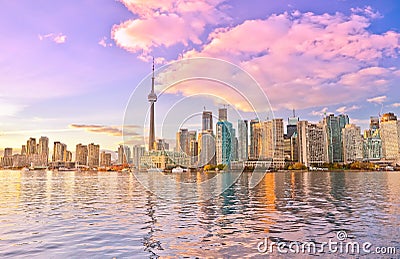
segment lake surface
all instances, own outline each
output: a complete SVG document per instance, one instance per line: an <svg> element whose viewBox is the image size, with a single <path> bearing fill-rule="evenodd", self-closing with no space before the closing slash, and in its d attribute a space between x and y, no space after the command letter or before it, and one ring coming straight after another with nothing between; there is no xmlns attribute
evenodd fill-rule
<svg viewBox="0 0 400 259"><path fill-rule="evenodd" d="M63 172L41 171L28 172L12 171L0 171L0 258L159 258L194 257L205 258L266 258L270 255L257 250L258 244L267 238L274 241L295 242L313 241L320 243L336 238L337 231L346 231L348 240L371 243L375 246L389 246L397 248L397 253L387 258L400 258L400 172L288 172L268 173L256 188L248 188L250 173L243 173L236 183L220 195L208 200L185 195L173 185L165 189L174 199L159 198L144 188L132 173L108 172ZM186 178L194 181L209 176L188 172ZM302 257L297 254L286 255L278 254L275 249L271 257ZM323 257L347 257L342 254L322 254Z"/></svg>

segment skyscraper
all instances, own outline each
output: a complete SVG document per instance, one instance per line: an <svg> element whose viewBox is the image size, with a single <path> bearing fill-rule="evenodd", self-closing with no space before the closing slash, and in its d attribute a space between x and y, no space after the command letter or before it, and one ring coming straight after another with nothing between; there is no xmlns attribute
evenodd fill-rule
<svg viewBox="0 0 400 259"><path fill-rule="evenodd" d="M27 142L27 153L28 157L30 155L37 154L37 150L36 139L34 138L29 138L29 140Z"/></svg>
<svg viewBox="0 0 400 259"><path fill-rule="evenodd" d="M213 130L213 123L212 112L210 111L203 111L202 118L202 130L198 137L199 155L199 166L203 166L209 164L214 164L216 163L215 156L215 140Z"/></svg>
<svg viewBox="0 0 400 259"><path fill-rule="evenodd" d="M187 154L189 154L190 148L190 142L189 133L188 129L180 129L178 133L177 131L176 138L176 151L179 152L183 152Z"/></svg>
<svg viewBox="0 0 400 259"><path fill-rule="evenodd" d="M219 115L218 120L221 121L227 121L227 108L225 107L221 108L219 108Z"/></svg>
<svg viewBox="0 0 400 259"><path fill-rule="evenodd" d="M342 130L345 126L345 125L349 124L349 119L347 115L342 114L338 116L333 116L335 115L331 114L326 116L323 121L325 129L327 150L328 150L328 159L329 163L343 162L343 149L342 134Z"/></svg>
<svg viewBox="0 0 400 259"><path fill-rule="evenodd" d="M262 140L262 136L263 136L261 124L259 120L258 119L254 119L250 121L250 150L249 159L252 160L257 160L260 158L261 154Z"/></svg>
<svg viewBox="0 0 400 259"><path fill-rule="evenodd" d="M363 139L361 133L360 127L357 126L353 124L348 124L342 130L343 149L344 163L350 163L356 161L362 161L363 159Z"/></svg>
<svg viewBox="0 0 400 259"><path fill-rule="evenodd" d="M130 149L129 147L124 145L120 145L118 149L118 164L126 164L130 163L131 158L131 154Z"/></svg>
<svg viewBox="0 0 400 259"><path fill-rule="evenodd" d="M210 111L203 111L202 118L202 131L208 131L212 133L213 131L213 123L212 112Z"/></svg>
<svg viewBox="0 0 400 259"><path fill-rule="evenodd" d="M95 168L99 166L99 160L100 150L100 146L93 143L92 143L88 145L88 166L91 168Z"/></svg>
<svg viewBox="0 0 400 259"><path fill-rule="evenodd" d="M111 154L109 153L104 152L106 151L102 151L100 155L100 166L105 167L111 166Z"/></svg>
<svg viewBox="0 0 400 259"><path fill-rule="evenodd" d="M76 146L75 158L75 162L78 164L76 165L87 165L88 151L88 149L86 145L78 144Z"/></svg>
<svg viewBox="0 0 400 259"><path fill-rule="evenodd" d="M152 86L150 94L148 96L148 100L150 103L150 122L149 137L149 141L148 148L149 146L149 151L154 150L155 134L155 130L154 111L154 105L157 100L157 96L154 91L154 83L155 79L154 74L154 57L153 59L152 78Z"/></svg>
<svg viewBox="0 0 400 259"><path fill-rule="evenodd" d="M42 136L39 140L38 147L38 153L41 165L47 165L48 161L49 151L49 139L46 137Z"/></svg>
<svg viewBox="0 0 400 259"><path fill-rule="evenodd" d="M400 123L397 121L397 117L392 113L386 113L381 117L380 130L380 134L382 141L382 147L383 157L387 160L394 160L398 158L400 150L400 145L399 141L400 131L399 127Z"/></svg>
<svg viewBox="0 0 400 259"><path fill-rule="evenodd" d="M133 163L136 168L139 168L140 166L140 161L142 156L144 155L145 151L145 147L143 147L139 145L134 145L136 146L133 146Z"/></svg>
<svg viewBox="0 0 400 259"><path fill-rule="evenodd" d="M233 136L232 125L230 122L226 121L218 121L216 127L216 163L218 164L222 164L229 165L232 159L232 142Z"/></svg>
<svg viewBox="0 0 400 259"><path fill-rule="evenodd" d="M307 166L320 165L327 162L326 139L325 140L326 135L323 126L319 124L308 123L308 121L299 121L297 124L298 144L298 148L299 162L300 162Z"/></svg>
<svg viewBox="0 0 400 259"><path fill-rule="evenodd" d="M296 117L295 112L295 110L293 110L293 117L290 117L288 118L287 133L286 137L289 138L291 138L296 131L297 133L297 122L299 121L299 117Z"/></svg>
<svg viewBox="0 0 400 259"><path fill-rule="evenodd" d="M67 145L62 143L58 141L56 141L55 143L54 141L53 156L53 162L64 162L66 161L66 157Z"/></svg>
<svg viewBox="0 0 400 259"><path fill-rule="evenodd" d="M248 159L248 121L246 120L238 120L238 160L241 161L247 161Z"/></svg>

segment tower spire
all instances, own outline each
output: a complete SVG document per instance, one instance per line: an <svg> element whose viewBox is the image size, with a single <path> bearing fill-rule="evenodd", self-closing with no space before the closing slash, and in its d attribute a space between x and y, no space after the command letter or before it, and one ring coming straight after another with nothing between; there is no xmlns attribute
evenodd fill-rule
<svg viewBox="0 0 400 259"><path fill-rule="evenodd" d="M157 100L157 96L154 91L154 84L155 80L154 71L154 58L153 56L152 75L152 82L151 91L149 95L148 96L148 100L150 103L150 121L149 140L149 151L150 151L154 149L155 135L155 128L154 111L154 107L155 103Z"/></svg>

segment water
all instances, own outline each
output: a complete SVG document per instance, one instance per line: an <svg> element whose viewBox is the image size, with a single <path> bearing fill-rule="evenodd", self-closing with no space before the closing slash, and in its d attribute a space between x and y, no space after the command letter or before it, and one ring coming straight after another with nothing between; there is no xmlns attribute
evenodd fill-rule
<svg viewBox="0 0 400 259"><path fill-rule="evenodd" d="M392 246L397 248L397 254L388 257L400 257L400 172L312 172L308 173L292 172L268 173L256 188L248 189L249 174L243 174L237 183L216 198L206 201L194 198L189 199L182 193L176 192L176 186L171 186L170 190L176 197L172 200L159 199L143 188L133 174L114 172L62 172L40 171L32 172L0 171L0 258L7 258L114 258L158 258L195 257L206 258L266 258L267 254L261 254L257 249L257 244L266 238L277 241L323 242L336 237L337 231L347 231L349 241L369 242L376 246ZM197 179L205 176L193 172L186 177ZM279 256L275 251L272 256Z"/></svg>

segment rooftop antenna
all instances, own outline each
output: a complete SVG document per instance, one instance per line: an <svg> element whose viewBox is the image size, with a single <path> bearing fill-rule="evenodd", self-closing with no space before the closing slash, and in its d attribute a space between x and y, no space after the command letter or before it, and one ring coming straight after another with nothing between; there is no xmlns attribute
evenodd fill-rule
<svg viewBox="0 0 400 259"><path fill-rule="evenodd" d="M296 117L295 110L293 107L293 117L295 118Z"/></svg>

